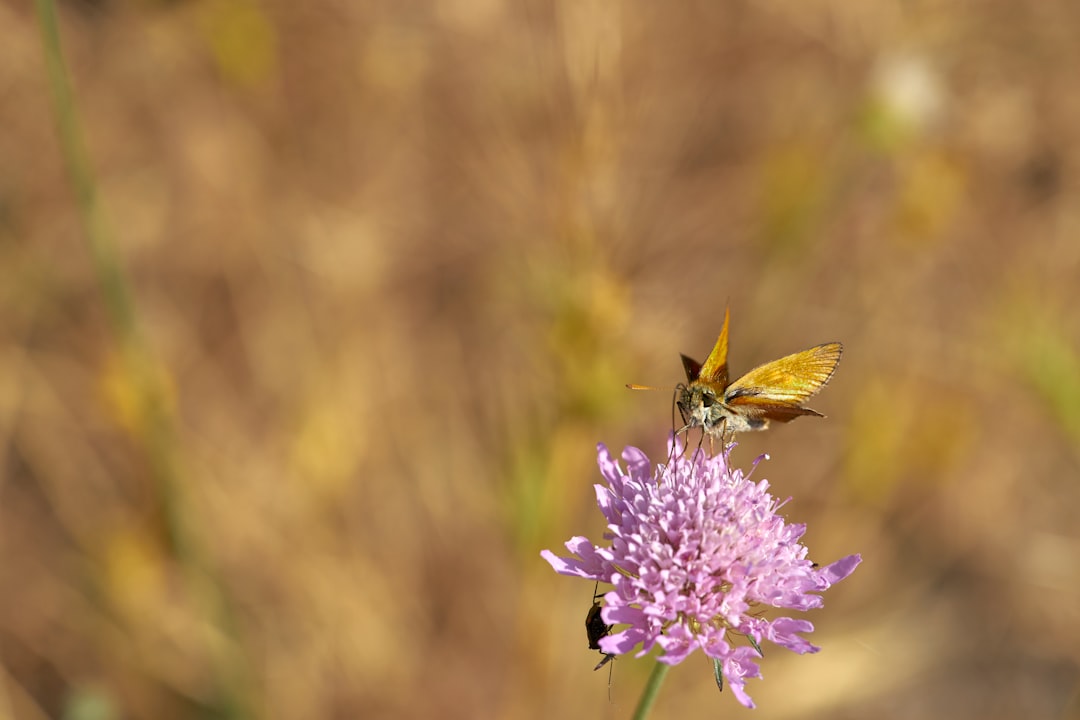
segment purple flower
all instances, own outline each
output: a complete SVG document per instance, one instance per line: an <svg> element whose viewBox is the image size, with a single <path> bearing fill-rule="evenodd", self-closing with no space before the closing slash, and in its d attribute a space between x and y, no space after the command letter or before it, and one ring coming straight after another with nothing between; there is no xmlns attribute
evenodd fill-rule
<svg viewBox="0 0 1080 720"><path fill-rule="evenodd" d="M768 481L752 482L738 469L730 466L727 452L709 458L701 449L685 459L677 442L669 444L671 462L654 469L645 453L630 446L624 451L625 473L603 444L598 446L598 463L608 486L596 485L598 504L608 521L607 546L594 545L585 537L574 537L565 544L576 557L562 558L545 549L541 554L558 573L611 583L614 588L604 596L603 620L607 623L629 626L600 640L602 652L624 654L641 644L640 658L658 644L664 652L658 660L674 666L698 648L720 662L724 679L743 706L755 707L743 688L747 678L761 677L757 649L766 640L802 654L819 650L801 635L813 631L811 622L788 617L764 618L765 607L806 610L823 606L819 593L852 573L862 558L855 554L820 568L807 558L807 548L799 543L806 526L786 523L777 512L783 504L768 494Z"/></svg>

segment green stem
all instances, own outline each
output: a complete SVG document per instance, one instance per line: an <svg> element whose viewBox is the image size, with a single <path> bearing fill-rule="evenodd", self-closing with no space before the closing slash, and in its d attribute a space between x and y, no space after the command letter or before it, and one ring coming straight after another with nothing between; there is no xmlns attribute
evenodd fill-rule
<svg viewBox="0 0 1080 720"><path fill-rule="evenodd" d="M47 71L53 98L59 137L68 172L76 195L97 273L103 290L111 324L122 340L128 340L135 332L134 308L123 271L111 244L111 234L98 200L96 185L78 119L68 74L62 51L55 3L51 0L36 0L36 7L43 38Z"/></svg>
<svg viewBox="0 0 1080 720"><path fill-rule="evenodd" d="M161 508L171 549L185 562L196 556L188 529L184 525L170 415L166 407L164 390L155 372L155 363L140 334L135 303L98 194L97 185L79 121L68 70L63 54L55 0L36 0L36 8L41 29L47 69L62 153L77 201L83 227L105 304L109 325L117 344L121 366L135 388L139 402L139 439L144 445L161 493Z"/></svg>
<svg viewBox="0 0 1080 720"><path fill-rule="evenodd" d="M159 500L171 550L206 614L227 632L235 635L234 609L188 521L173 419L154 358L140 331L134 297L99 196L96 180L83 134L60 37L56 0L35 0L62 154L64 158L104 301L109 325L117 344L123 368L136 390L139 400L138 437L145 449L159 493ZM238 642L226 649L214 651L212 673L217 683L216 716L233 719L251 717L246 663Z"/></svg>
<svg viewBox="0 0 1080 720"><path fill-rule="evenodd" d="M664 663L657 662L648 680L633 716L633 720L644 720L648 715L655 701L661 686L670 666Z"/></svg>

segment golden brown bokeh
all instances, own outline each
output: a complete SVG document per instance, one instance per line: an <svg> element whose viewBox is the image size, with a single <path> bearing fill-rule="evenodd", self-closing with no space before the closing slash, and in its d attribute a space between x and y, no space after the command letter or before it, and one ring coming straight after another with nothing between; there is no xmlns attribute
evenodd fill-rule
<svg viewBox="0 0 1080 720"><path fill-rule="evenodd" d="M619 658L611 697L582 627L593 588L554 574L537 552L604 529L594 504L595 442L660 451L671 424L670 395L625 391L626 381L672 386L682 378L678 352L697 353L715 338L726 302L739 323L731 366L744 369L828 339L844 341L844 363L814 406L829 417L739 437L738 465L770 452L755 477L767 477L821 563L860 551L865 562L812 616L820 655L769 652L751 692L761 718L1080 717L1080 95L1080 5L1066 1L949 3L505 1L67 0L59 25L99 197L137 325L117 325L65 167L37 16L27 3L0 3L0 698L0 718L627 718L652 662ZM749 713L716 688L707 658L698 655L669 673L654 718L722 717Z"/></svg>

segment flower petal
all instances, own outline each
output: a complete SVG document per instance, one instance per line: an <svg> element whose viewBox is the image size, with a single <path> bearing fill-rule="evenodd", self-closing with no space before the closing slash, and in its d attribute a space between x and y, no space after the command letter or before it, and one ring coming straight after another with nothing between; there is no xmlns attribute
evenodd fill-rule
<svg viewBox="0 0 1080 720"><path fill-rule="evenodd" d="M722 661L722 672L727 683L738 701L747 708L754 709L755 705L744 689L746 679L761 677L760 668L755 660L756 654L750 647L740 647Z"/></svg>
<svg viewBox="0 0 1080 720"><path fill-rule="evenodd" d="M605 560L587 538L576 536L565 543L567 549L578 555L580 559L559 557L549 550L540 551L541 556L550 563L557 573L566 575L606 581L608 577L606 570L608 566Z"/></svg>
<svg viewBox="0 0 1080 720"><path fill-rule="evenodd" d="M827 587L844 579L850 575L861 562L862 559L860 554L853 554L839 560L819 570L819 575L826 579L828 583Z"/></svg>
<svg viewBox="0 0 1080 720"><path fill-rule="evenodd" d="M648 642L650 637L641 628L631 627L619 632L608 635L601 639L599 643L604 653L623 654L631 652L639 643ZM648 647L651 648L651 642ZM647 649L642 651L647 652Z"/></svg>
<svg viewBox="0 0 1080 720"><path fill-rule="evenodd" d="M796 633L811 633L815 627L808 621L786 617L774 619L767 627L765 637L775 644L779 645L800 654L818 652L818 648Z"/></svg>

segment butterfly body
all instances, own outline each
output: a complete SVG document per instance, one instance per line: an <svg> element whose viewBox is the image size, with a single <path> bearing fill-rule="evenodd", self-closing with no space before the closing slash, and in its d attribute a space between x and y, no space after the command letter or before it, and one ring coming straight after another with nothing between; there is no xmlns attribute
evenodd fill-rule
<svg viewBox="0 0 1080 720"><path fill-rule="evenodd" d="M730 313L726 311L724 324L717 342L705 363L701 364L683 354L682 359L688 383L678 385L676 403L684 422L683 430L699 427L708 435L722 438L738 432L764 430L771 421L786 422L803 415L823 417L820 413L801 404L821 390L830 379L842 355L842 345L837 342L822 344L759 366L732 382L728 381L727 344Z"/></svg>
<svg viewBox="0 0 1080 720"><path fill-rule="evenodd" d="M766 429L769 420L761 417L752 417L738 413L724 403L724 393L701 383L694 386L684 386L680 388L677 404L687 429L700 427L710 434L716 434L722 431L730 433Z"/></svg>

